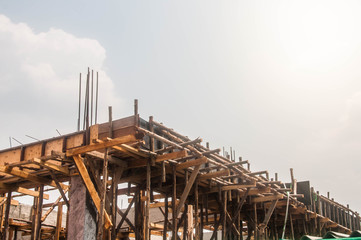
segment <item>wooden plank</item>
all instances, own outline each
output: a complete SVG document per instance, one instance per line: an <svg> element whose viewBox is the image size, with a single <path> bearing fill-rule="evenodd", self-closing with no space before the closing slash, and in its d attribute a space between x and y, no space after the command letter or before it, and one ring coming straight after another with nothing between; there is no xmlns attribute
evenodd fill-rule
<svg viewBox="0 0 361 240"><path fill-rule="evenodd" d="M100 198L96 190L92 181L91 180L87 170L80 156L81 155L74 155L73 158L76 165L81 176L94 203L98 211L99 212L101 208L100 203ZM108 229L113 226L109 216L105 210L104 212L104 216L106 220L105 223L105 228ZM94 145L89 145L92 146Z"/></svg>
<svg viewBox="0 0 361 240"><path fill-rule="evenodd" d="M158 203L154 203L150 204L150 208L154 208L165 207L166 203L165 205L165 202L156 202ZM179 204L179 200L177 200L175 204L176 204L177 207Z"/></svg>
<svg viewBox="0 0 361 240"><path fill-rule="evenodd" d="M149 158L150 156L150 154L143 152L126 144L122 144L118 147L122 148L122 149L137 155L144 158Z"/></svg>
<svg viewBox="0 0 361 240"><path fill-rule="evenodd" d="M252 183L254 184L232 184L224 186L221 187L221 190L224 191L230 190L241 189L247 188L254 187L256 186L256 182Z"/></svg>
<svg viewBox="0 0 361 240"><path fill-rule="evenodd" d="M182 151L178 151L174 152L161 155L158 155L155 160L155 162L162 162L162 161L175 159L187 157L188 155L186 150L180 150Z"/></svg>
<svg viewBox="0 0 361 240"><path fill-rule="evenodd" d="M177 171L188 168L189 167L200 165L208 162L208 159L205 157L201 157L203 158L194 159L196 160L191 160L186 162L180 163L176 165L176 169Z"/></svg>
<svg viewBox="0 0 361 240"><path fill-rule="evenodd" d="M4 183L0 183L0 189L4 189L14 191L12 192L17 192L23 194L36 197L39 197L39 192L37 191L35 191L25 188L14 185ZM47 200L49 199L49 195L44 193L44 194L43 198ZM22 196L24 195L16 195L12 197Z"/></svg>
<svg viewBox="0 0 361 240"><path fill-rule="evenodd" d="M68 176L70 175L69 169L67 167L63 167L63 166L47 162L37 158L34 158L32 161L37 164L46 168L52 170L62 173Z"/></svg>
<svg viewBox="0 0 361 240"><path fill-rule="evenodd" d="M138 140L134 135L127 135L125 136L124 136L107 141L102 142L93 144L94 145L89 145L76 148L67 150L66 155L67 156L74 156L88 152L98 150L104 149L110 147L121 144L125 143L134 142Z"/></svg>
<svg viewBox="0 0 361 240"><path fill-rule="evenodd" d="M54 180L52 180L42 177L37 176L33 174L27 172L5 166L0 166L0 172L6 173L14 176L18 177L40 184L44 184L49 185L54 187L58 187L57 186ZM64 184L60 183L59 183L63 189L69 188L68 187L68 186Z"/></svg>
<svg viewBox="0 0 361 240"><path fill-rule="evenodd" d="M20 193L25 194L30 196L39 197L39 192L37 191L30 190L22 187L18 187L13 190L14 191ZM45 194L44 192L43 197L44 199L49 200L49 194Z"/></svg>
<svg viewBox="0 0 361 240"><path fill-rule="evenodd" d="M139 160L143 160L143 157L140 156L121 147L119 146L112 146L112 149L118 150L118 151L122 152L122 153L127 155L135 159Z"/></svg>
<svg viewBox="0 0 361 240"><path fill-rule="evenodd" d="M253 198L251 202L253 203L264 202L269 201L273 201L279 199L283 199L284 195L280 194L275 194L277 195L272 195L261 197L257 197Z"/></svg>
<svg viewBox="0 0 361 240"><path fill-rule="evenodd" d="M226 170L222 170L218 171L205 174L198 176L198 180L205 180L218 177L223 176L229 175L230 172L229 169L224 169Z"/></svg>

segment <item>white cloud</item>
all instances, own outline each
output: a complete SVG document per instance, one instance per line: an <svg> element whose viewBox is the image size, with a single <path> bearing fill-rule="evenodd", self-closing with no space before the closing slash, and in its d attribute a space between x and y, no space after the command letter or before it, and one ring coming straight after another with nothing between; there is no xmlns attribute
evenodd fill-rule
<svg viewBox="0 0 361 240"><path fill-rule="evenodd" d="M47 32L35 33L26 23L15 23L5 16L0 14L0 107L2 114L1 126L3 134L0 140L0 148L8 147L8 136L13 136L22 139L25 134L34 134L37 138L50 137L55 134L45 131L55 132L55 128L60 128L64 133L75 130L77 115L78 86L79 72L84 72L89 67L99 72L99 93L100 109L106 111L106 105L119 106L121 101L114 94L113 83L104 70L104 62L106 58L106 51L97 40L77 37L60 29L51 28ZM86 75L83 73L83 84ZM24 138L24 142L30 141Z"/></svg>

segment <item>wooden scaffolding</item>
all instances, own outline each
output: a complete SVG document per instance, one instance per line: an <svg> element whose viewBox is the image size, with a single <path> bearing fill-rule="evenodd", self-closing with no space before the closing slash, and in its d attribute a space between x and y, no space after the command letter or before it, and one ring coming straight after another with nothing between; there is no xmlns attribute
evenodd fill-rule
<svg viewBox="0 0 361 240"><path fill-rule="evenodd" d="M156 121L151 116L147 121L139 117L136 105L134 116L112 121L111 113L108 122L90 126L86 130L0 151L0 227L2 239L16 239L17 234L28 235L33 239L80 239L78 234L83 234L81 239L101 239L127 239L131 236L137 240L149 240L153 234L160 236L164 239L203 239L206 232L211 234L211 239L281 239L283 232L287 238L296 239L305 234L321 235L330 230L346 233L360 229L360 217L357 213L327 197L322 196L307 185L299 185L291 172L292 180L291 184L284 184L276 178L270 179L267 171L250 172L249 162L233 157L219 155L220 149L210 149L208 143L204 146L201 138L191 139ZM19 203L14 199L23 195L34 196L33 209L29 220L10 218L10 207ZM86 223L77 220L83 216L82 204L90 214L91 229L86 231ZM52 210L57 208L57 224L53 226L43 223ZM59 197L53 204L43 204L43 199L50 196L45 191L58 191ZM127 196L130 205L125 209L119 209L118 198L122 195ZM154 219L155 210L161 214L161 219ZM63 217L67 219L66 227L61 225ZM84 237L94 229L92 238ZM62 216L64 208L67 216ZM43 186L52 186L46 190ZM87 198L86 204L82 203Z"/></svg>

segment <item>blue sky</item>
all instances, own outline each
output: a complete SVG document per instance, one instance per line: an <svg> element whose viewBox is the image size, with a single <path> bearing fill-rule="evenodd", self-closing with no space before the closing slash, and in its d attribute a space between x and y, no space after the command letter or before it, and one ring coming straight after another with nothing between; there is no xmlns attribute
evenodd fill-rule
<svg viewBox="0 0 361 240"><path fill-rule="evenodd" d="M123 117L132 114L133 98L139 98L140 112L144 119L153 114L155 119L193 138L200 136L214 147L233 147L238 155L250 160L252 170L269 170L271 174L278 172L282 181L289 181L289 168L293 166L297 180L307 180L325 196L328 190L337 201L361 209L352 191L360 186L361 128L359 124L361 117L361 35L359 31L361 4L356 1L193 1L106 1L0 1L0 52L1 96L2 126L1 149L9 146L8 136L12 136L24 142L31 142L24 134L40 138L54 137L57 129L64 133L76 130L77 104L77 81L79 72L85 72L88 66L100 71L101 105L100 120L106 121L107 106L112 104L115 117Z"/></svg>

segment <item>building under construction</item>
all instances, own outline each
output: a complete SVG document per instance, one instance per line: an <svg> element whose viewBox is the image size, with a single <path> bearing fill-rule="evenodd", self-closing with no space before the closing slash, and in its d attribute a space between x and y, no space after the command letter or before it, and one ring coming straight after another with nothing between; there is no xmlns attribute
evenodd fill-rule
<svg viewBox="0 0 361 240"><path fill-rule="evenodd" d="M2 239L23 239L18 236L28 236L28 239L134 239L138 240L159 239L278 239L282 238L297 239L306 234L321 235L330 230L345 233L360 229L360 217L358 213L328 197L322 196L310 186L309 181L297 182L291 173L292 183L282 183L277 176L271 179L267 171L250 172L249 162L235 157L232 151L228 154L221 154L219 149L210 149L209 143L202 143L202 138L191 139L164 125L150 117L146 119L139 117L137 102L135 100L134 115L113 121L111 111L109 111L109 122L87 126L85 130L0 151L0 218ZM27 219L23 219L11 217L10 210L12 206L18 204L16 198L25 195L33 196L33 204L31 213ZM52 210L57 210L57 221L53 226L43 222ZM59 195L58 199L52 203L44 204L44 197L48 192ZM128 207L123 209L118 204L120 196L128 198ZM66 224L61 223L66 219Z"/></svg>

